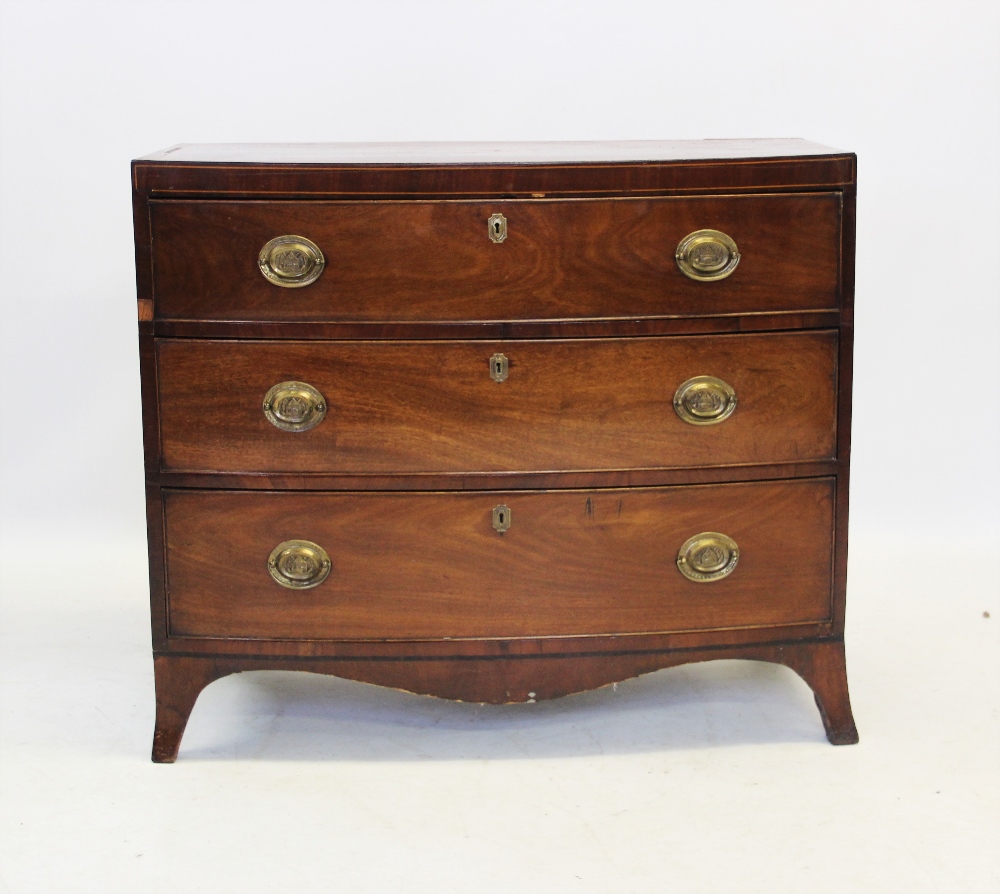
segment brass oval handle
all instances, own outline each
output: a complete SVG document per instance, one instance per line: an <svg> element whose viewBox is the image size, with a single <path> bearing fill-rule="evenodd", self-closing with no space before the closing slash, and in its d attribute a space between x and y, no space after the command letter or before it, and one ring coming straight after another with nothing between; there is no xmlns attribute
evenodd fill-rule
<svg viewBox="0 0 1000 894"><path fill-rule="evenodd" d="M673 405L676 413L684 421L693 425L711 425L720 423L731 416L737 405L737 397L733 387L721 379L711 376L698 376L687 380L676 391L673 400Z"/></svg>
<svg viewBox="0 0 1000 894"><path fill-rule="evenodd" d="M329 556L324 549L314 542L302 540L290 540L280 544L273 549L267 561L268 570L272 578L281 586L291 589L307 589L317 586L325 580L329 574L332 566Z"/></svg>
<svg viewBox="0 0 1000 894"><path fill-rule="evenodd" d="M719 580L731 574L739 561L739 547L733 539L724 534L716 532L704 532L691 537L681 546L676 561L680 572L688 579L697 582L709 582Z"/></svg>
<svg viewBox="0 0 1000 894"><path fill-rule="evenodd" d="M325 258L318 246L310 240L297 235L283 235L270 240L260 251L258 261L261 272L271 283L288 288L297 288L312 284L321 274L325 266Z"/></svg>
<svg viewBox="0 0 1000 894"><path fill-rule="evenodd" d="M734 240L723 232L710 229L702 229L687 235L678 245L675 257L680 270L689 278L700 281L717 281L730 276L736 268L740 260L740 253Z"/></svg>
<svg viewBox="0 0 1000 894"><path fill-rule="evenodd" d="M268 421L276 427L284 431L295 432L304 432L316 427L325 417L327 410L327 404L322 394L311 385L298 381L281 382L269 389L263 400L263 412Z"/></svg>

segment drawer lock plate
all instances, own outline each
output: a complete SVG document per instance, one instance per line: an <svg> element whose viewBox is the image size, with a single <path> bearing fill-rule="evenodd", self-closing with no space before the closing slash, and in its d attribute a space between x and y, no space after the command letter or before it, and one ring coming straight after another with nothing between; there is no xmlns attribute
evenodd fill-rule
<svg viewBox="0 0 1000 894"><path fill-rule="evenodd" d="M508 358L502 353L496 353L490 359L490 376L493 381L499 383L503 382L508 378L509 364Z"/></svg>
<svg viewBox="0 0 1000 894"><path fill-rule="evenodd" d="M511 512L508 506L501 504L494 508L492 514L492 524L494 529L500 534L504 534L511 527Z"/></svg>
<svg viewBox="0 0 1000 894"><path fill-rule="evenodd" d="M507 237L507 220L503 214L499 213L495 213L488 218L488 231L490 240L495 243L502 243Z"/></svg>

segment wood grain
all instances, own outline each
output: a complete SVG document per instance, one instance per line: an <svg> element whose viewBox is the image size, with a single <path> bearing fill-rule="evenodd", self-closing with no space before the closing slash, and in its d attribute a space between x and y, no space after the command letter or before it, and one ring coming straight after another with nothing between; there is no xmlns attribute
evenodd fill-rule
<svg viewBox="0 0 1000 894"><path fill-rule="evenodd" d="M548 162L464 164L420 163L379 164L376 156L358 163L342 162L303 164L278 152L256 164L254 149L227 161L171 161L178 153L164 154L163 160L137 160L132 165L134 190L143 197L222 196L257 198L384 198L445 197L632 196L681 194L698 192L741 193L760 191L838 190L856 182L856 159L853 154L824 150L815 155L802 155L783 141L759 141L759 152L745 152L740 159L720 158L718 147L706 151L703 158L664 158L637 163L601 160L583 164Z"/></svg>
<svg viewBox="0 0 1000 894"><path fill-rule="evenodd" d="M837 746L859 741L848 694L843 640L828 641L763 644L736 649L714 648L628 654L406 662L369 660L308 659L252 656L157 656L155 660L157 709L152 758L156 763L174 763L189 716L199 693L214 680L236 673L269 669L327 674L455 700L499 705L551 699L607 685L661 669L710 660L738 658L784 664L800 675L813 690L828 740Z"/></svg>
<svg viewBox="0 0 1000 894"><path fill-rule="evenodd" d="M813 690L828 740L835 745L852 744L859 741L848 694L843 640L750 645L735 649L723 647L656 652L476 660L398 661L315 659L251 656L157 656L155 660L157 709L152 758L155 763L172 763L177 759L182 736L197 695L214 680L239 672L269 669L331 674L346 678L454 700L500 705L550 699L604 686L664 668L712 660L737 658L783 664L799 674Z"/></svg>
<svg viewBox="0 0 1000 894"><path fill-rule="evenodd" d="M831 620L743 627L632 634L490 639L387 640L253 639L225 638L172 634L154 653L173 655L258 656L263 657L328 658L360 660L490 659L512 657L574 656L631 652L656 652L720 647L741 648L764 643L827 639L833 636Z"/></svg>
<svg viewBox="0 0 1000 894"><path fill-rule="evenodd" d="M226 673L268 668L309 670L456 699L497 702L556 697L672 665L723 657L778 661L794 669L814 688L830 742L856 742L844 661L853 336L856 156L796 140L577 144L223 146L178 147L132 163L132 174L157 717L153 760L174 760L189 713L202 687ZM297 291L269 286L255 267L260 246L285 231L319 240L330 265L315 285ZM321 427L302 435L283 434L265 423L259 403L269 385L292 378L315 379L336 407ZM679 238L703 226L730 232L744 253L736 274L718 284L683 278L672 259ZM721 427L695 430L678 421L669 402L679 381L696 374L716 374L736 385L741 406ZM294 537L319 540L334 557L334 574L316 590L290 592L272 582L263 563L276 542ZM688 583L675 569L676 548L694 530L725 529L744 551L734 576L715 584ZM486 358L499 349L511 357L511 379L497 386L485 376ZM511 234L502 246L487 240L484 220L496 210L507 215ZM503 499L514 511L514 527L501 538L490 527L491 507Z"/></svg>
<svg viewBox="0 0 1000 894"><path fill-rule="evenodd" d="M567 636L721 628L825 620L830 616L833 503L833 481L823 480L636 490L428 494L309 494L169 491L165 493L170 631L176 635L305 639L398 639ZM329 552L334 568L326 581L311 590L293 591L277 585L268 574L265 561L275 545L294 538L316 542ZM703 531L720 531L734 538L742 550L737 570L723 580L700 584L687 580L675 566L678 551L686 539ZM513 525L503 536L492 529L492 509L500 503L509 507Z"/></svg>
<svg viewBox="0 0 1000 894"><path fill-rule="evenodd" d="M781 334L531 342L231 342L200 340L162 340L157 343L163 469L167 470L396 473L631 469L815 461L835 455L836 331ZM267 421L261 409L263 395L275 384L292 379L308 382L323 394L329 408L326 420L308 432L283 432ZM695 426L681 420L672 409L673 394L683 382L697 375L719 376L735 389L739 403L734 415L716 426ZM499 384L489 378L489 358L500 351L509 358L509 379Z"/></svg>
<svg viewBox="0 0 1000 894"><path fill-rule="evenodd" d="M457 339L542 339L563 338L634 337L668 335L780 331L838 327L841 315L835 310L695 317L595 320L456 322L451 323L405 322L383 323L376 322L250 321L156 320L153 333L160 337L322 340L362 339L369 340Z"/></svg>
<svg viewBox="0 0 1000 894"><path fill-rule="evenodd" d="M151 202L155 310L158 319L368 321L530 320L713 315L729 313L819 310L837 308L840 195L834 192L795 195L562 201L420 202ZM267 281L257 267L258 252L271 238L287 234L303 236L318 244L328 263L314 284L290 291ZM695 282L681 273L673 257L678 244L687 234L705 227L724 231L738 243L742 259L732 276L717 282ZM501 245L489 241L486 221L495 212L507 216L509 236Z"/></svg>
<svg viewBox="0 0 1000 894"><path fill-rule="evenodd" d="M838 459L805 462L735 466L710 466L670 469L622 469L601 471L565 472L398 473L392 474L299 472L295 473L239 472L150 472L147 479L165 487L209 489L243 489L300 491L359 490L415 491L593 489L721 483L837 475L843 466Z"/></svg>
<svg viewBox="0 0 1000 894"><path fill-rule="evenodd" d="M843 308L840 326L838 401L838 493L836 507L837 540L838 546L835 557L834 600L835 633L842 637L845 630L848 558L849 510L853 379L856 222L856 188L852 185L845 192L841 281Z"/></svg>

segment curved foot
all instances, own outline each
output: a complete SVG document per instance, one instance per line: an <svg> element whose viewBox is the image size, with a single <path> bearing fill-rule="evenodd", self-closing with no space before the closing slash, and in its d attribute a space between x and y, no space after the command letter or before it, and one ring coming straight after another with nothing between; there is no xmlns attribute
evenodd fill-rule
<svg viewBox="0 0 1000 894"><path fill-rule="evenodd" d="M844 643L840 641L828 641L779 646L779 655L776 659L797 672L812 689L824 726L828 740L835 745L856 744L859 738L851 708L847 682Z"/></svg>
<svg viewBox="0 0 1000 894"><path fill-rule="evenodd" d="M159 655L154 658L157 705L152 760L158 763L175 762L186 723L200 692L215 679L241 671L262 669L312 671L451 699L499 704L553 698L609 684L670 666L723 658L740 658L784 664L799 674L812 689L830 743L837 745L857 743L858 736L849 701L843 640L818 640L780 644L721 647L663 652L608 655L426 660L418 662L324 658L302 659L287 657L200 657Z"/></svg>
<svg viewBox="0 0 1000 894"><path fill-rule="evenodd" d="M156 717L152 751L152 761L158 763L173 763L177 757L180 743L188 719L199 694L207 685L228 672L219 668L214 659L170 656L154 656L154 667L156 698Z"/></svg>

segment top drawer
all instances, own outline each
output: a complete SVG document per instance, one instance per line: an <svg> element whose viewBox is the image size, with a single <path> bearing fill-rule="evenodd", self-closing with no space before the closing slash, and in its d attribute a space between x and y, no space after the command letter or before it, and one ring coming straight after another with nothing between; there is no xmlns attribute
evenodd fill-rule
<svg viewBox="0 0 1000 894"><path fill-rule="evenodd" d="M689 316L834 309L838 306L841 193L811 193L677 198L472 201L152 201L150 205L155 309L160 319L369 322L504 321ZM304 237L320 249L325 263L319 277L308 285L287 289L268 280L260 266L261 251L272 239L288 235ZM698 230L718 230L734 240L740 259L726 278L700 280L684 275L675 257L681 240Z"/></svg>

